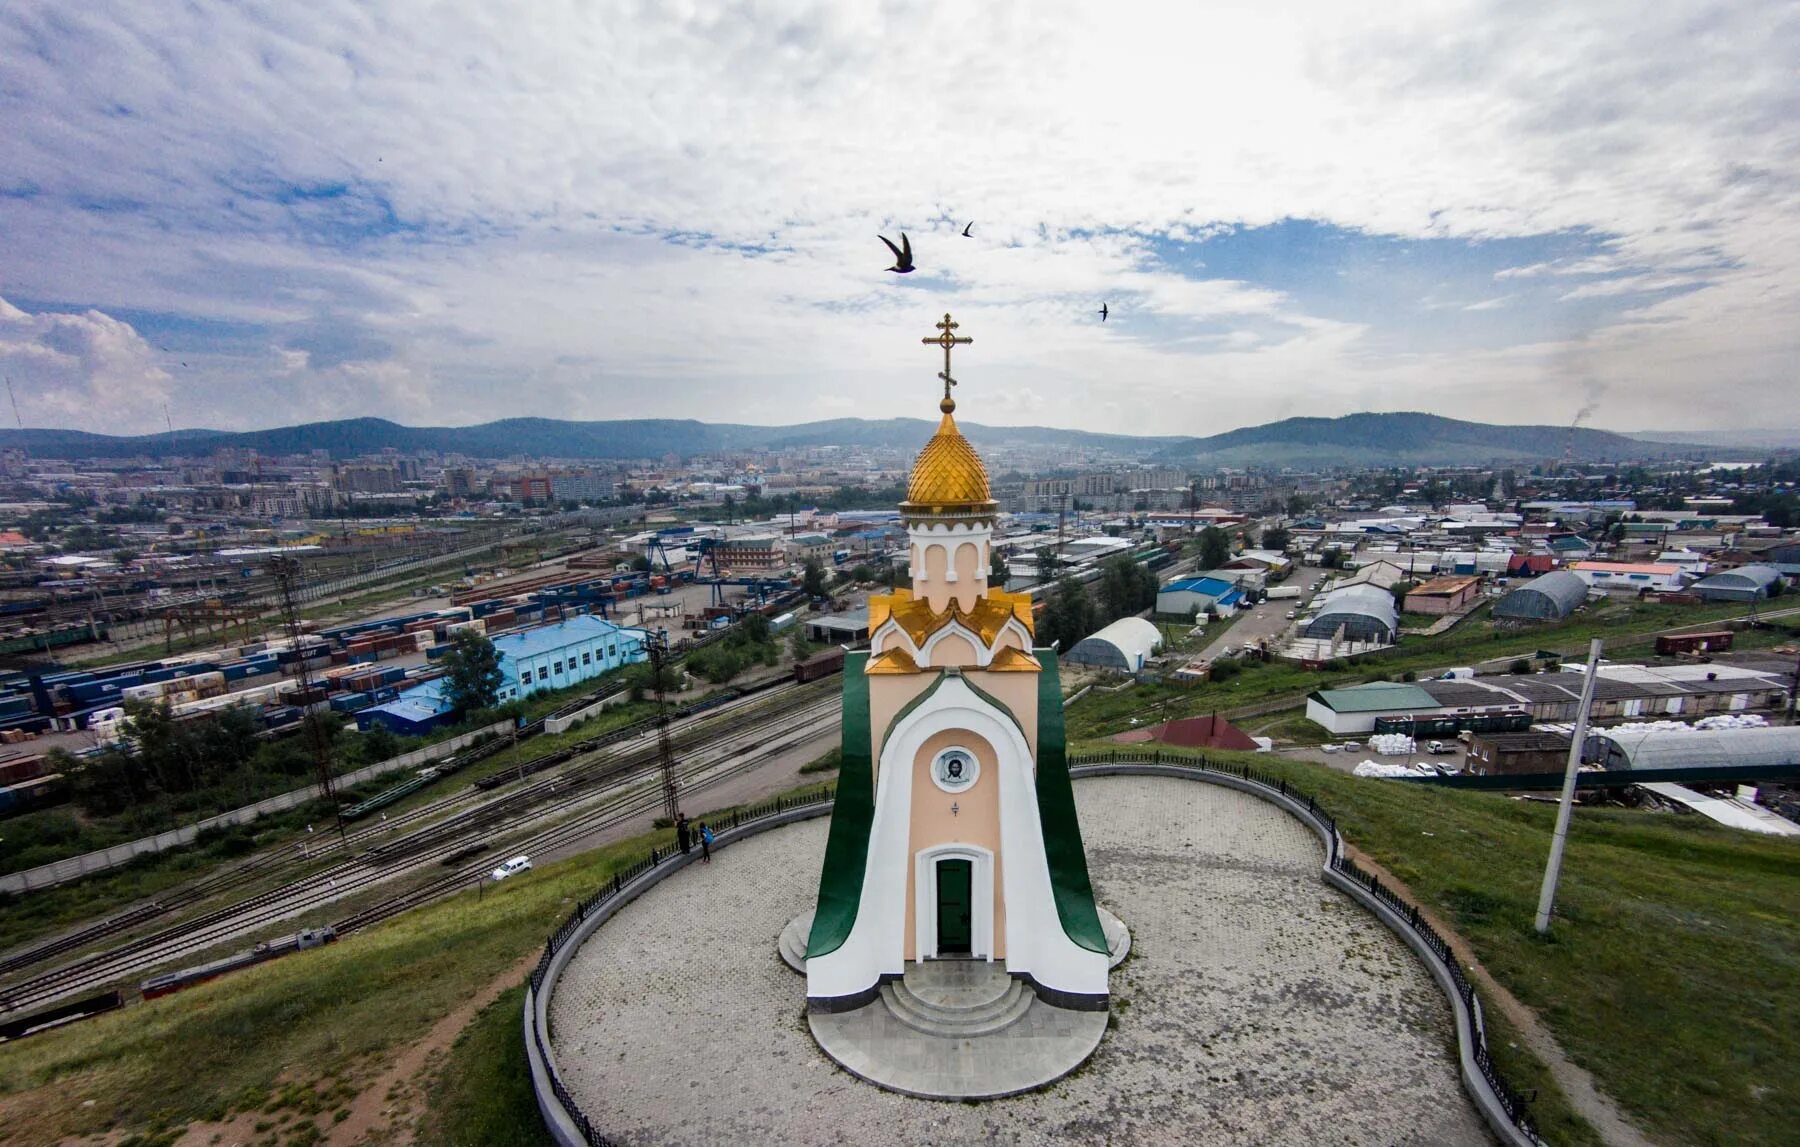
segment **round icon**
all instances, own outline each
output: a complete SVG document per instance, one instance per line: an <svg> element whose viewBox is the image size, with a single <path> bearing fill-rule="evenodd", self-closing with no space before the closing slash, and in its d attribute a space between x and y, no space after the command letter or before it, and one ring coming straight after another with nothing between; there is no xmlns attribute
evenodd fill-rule
<svg viewBox="0 0 1800 1147"><path fill-rule="evenodd" d="M948 749L939 754L933 762L932 779L939 788L946 792L957 793L965 791L974 785L979 775L980 765L971 753L962 749Z"/></svg>

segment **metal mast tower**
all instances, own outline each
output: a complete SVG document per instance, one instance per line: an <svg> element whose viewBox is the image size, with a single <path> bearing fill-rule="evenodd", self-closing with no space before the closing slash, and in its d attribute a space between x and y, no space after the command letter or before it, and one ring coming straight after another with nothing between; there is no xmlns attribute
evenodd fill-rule
<svg viewBox="0 0 1800 1147"><path fill-rule="evenodd" d="M295 652L296 681L303 698L312 693L312 677L301 642L302 632L294 598L294 581L301 573L299 560L283 555L272 558L267 567L276 581L281 603L282 616L291 647ZM302 719L304 733L311 751L321 797L332 810L340 836L344 837L345 827L335 789L328 724L307 712Z"/></svg>
<svg viewBox="0 0 1800 1147"><path fill-rule="evenodd" d="M664 678L667 655L666 630L646 630L646 648L652 669L656 716L658 763L665 816L673 826L680 814L679 797L679 783L676 772L674 752L668 729L669 721L665 697Z"/></svg>

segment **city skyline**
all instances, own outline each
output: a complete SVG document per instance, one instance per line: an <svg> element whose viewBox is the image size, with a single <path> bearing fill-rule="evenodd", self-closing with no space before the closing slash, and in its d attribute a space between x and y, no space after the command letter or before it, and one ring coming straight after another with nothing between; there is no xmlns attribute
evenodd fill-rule
<svg viewBox="0 0 1800 1147"><path fill-rule="evenodd" d="M620 21L556 9L508 26L455 4L415 20L326 5L279 15L201 5L177 14L124 2L77 16L30 4L0 15L1 107L16 130L0 193L0 357L26 425L149 434L174 426L240 430L369 414L410 425L466 425L519 414L578 419L689 417L764 425L930 413L932 356L916 342L946 308L978 339L958 365L964 414L983 423L1199 436L1294 416L1411 409L1500 424L1571 424L1631 431L1791 423L1796 297L1794 22L1775 6L1676 12L1468 5L1381 22L1327 5L1305 17L1235 10L1157 13L1155 27L1070 5L1023 14L929 8L881 19L838 7ZM909 234L921 270L896 277L876 234Z"/></svg>

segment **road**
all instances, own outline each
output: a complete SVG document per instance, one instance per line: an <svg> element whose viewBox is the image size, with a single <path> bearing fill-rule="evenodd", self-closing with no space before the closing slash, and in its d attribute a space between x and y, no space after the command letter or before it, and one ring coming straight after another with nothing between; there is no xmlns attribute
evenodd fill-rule
<svg viewBox="0 0 1800 1147"><path fill-rule="evenodd" d="M1330 571L1314 567L1300 566L1280 585L1301 587L1301 599L1278 599L1264 602L1246 616L1241 616L1220 636L1209 643L1199 655L1200 660L1210 661L1224 655L1227 648L1239 649L1268 641L1272 648L1278 645L1293 622L1287 619L1286 614L1309 601L1313 595L1313 587L1319 578Z"/></svg>

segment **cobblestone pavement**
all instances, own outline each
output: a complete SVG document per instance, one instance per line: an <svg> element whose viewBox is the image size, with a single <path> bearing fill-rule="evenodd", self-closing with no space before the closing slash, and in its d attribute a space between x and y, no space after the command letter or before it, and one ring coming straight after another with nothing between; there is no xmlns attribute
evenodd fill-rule
<svg viewBox="0 0 1800 1147"><path fill-rule="evenodd" d="M814 896L827 828L823 818L752 837L665 881L599 929L572 961L553 1000L552 1039L568 1085L602 1132L625 1144L1319 1144L1444 1146L1493 1142L1459 1085L1449 1005L1412 953L1361 908L1320 882L1318 839L1285 813L1255 798L1214 785L1173 779L1113 777L1078 781L1075 790L1098 898L1132 927L1134 956L1113 974L1115 1026L1084 1069L1041 1092L978 1104L932 1102L884 1092L839 1070L819 1052L806 1029L803 979L779 961L775 937Z"/></svg>

